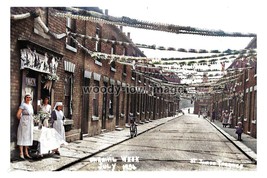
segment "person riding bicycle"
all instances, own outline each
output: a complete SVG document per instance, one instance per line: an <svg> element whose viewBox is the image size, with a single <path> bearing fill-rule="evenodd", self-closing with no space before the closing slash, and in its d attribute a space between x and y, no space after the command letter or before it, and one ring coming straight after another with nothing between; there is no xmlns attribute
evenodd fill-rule
<svg viewBox="0 0 267 178"><path fill-rule="evenodd" d="M130 113L129 115L130 121L130 131L131 137L136 136L137 136L137 125L135 121L136 119L133 114L134 113Z"/></svg>

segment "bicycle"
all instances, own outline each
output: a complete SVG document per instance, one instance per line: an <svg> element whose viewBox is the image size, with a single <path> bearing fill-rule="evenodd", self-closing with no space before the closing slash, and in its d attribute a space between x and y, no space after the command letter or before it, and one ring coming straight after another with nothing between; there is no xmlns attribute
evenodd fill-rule
<svg viewBox="0 0 267 178"><path fill-rule="evenodd" d="M138 136L137 135L137 125L135 121L135 116L134 118L133 114L129 114L130 122L130 134L131 138Z"/></svg>

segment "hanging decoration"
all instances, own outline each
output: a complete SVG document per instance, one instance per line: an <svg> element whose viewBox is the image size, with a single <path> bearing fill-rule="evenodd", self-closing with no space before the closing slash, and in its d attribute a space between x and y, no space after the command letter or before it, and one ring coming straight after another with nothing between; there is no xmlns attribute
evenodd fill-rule
<svg viewBox="0 0 267 178"><path fill-rule="evenodd" d="M104 60L108 60L120 62L124 62L129 60L131 61L136 60L140 61L138 60L148 60L148 58L146 57L139 57L129 56L121 55L109 54L98 52L94 52L90 50L85 47L76 39L71 35L69 35L72 39L77 45L79 47L84 50L95 60L99 59L102 60L102 59Z"/></svg>
<svg viewBox="0 0 267 178"><path fill-rule="evenodd" d="M77 33L70 32L71 35L77 37L79 37L83 39L87 39L100 42L116 44L121 45L127 46L130 45L140 48L144 48L158 50L175 51L179 52L192 53L221 53L234 54L239 53L237 54L244 53L250 51L249 49L233 50L229 49L221 51L219 50L211 50L199 49L201 50L193 49L187 49L181 48L167 47L152 45L142 44L130 42L120 41L94 37L89 35L85 35Z"/></svg>
<svg viewBox="0 0 267 178"><path fill-rule="evenodd" d="M57 81L59 78L56 74L57 72L58 62L60 59L60 58L53 56L48 56L48 54L46 52L44 55L40 54L35 50L33 50L29 48L24 48L20 50L21 56L21 69L25 69L25 68L37 71L43 73L43 78L44 88L49 90L50 91L53 84L53 81Z"/></svg>
<svg viewBox="0 0 267 178"><path fill-rule="evenodd" d="M190 61L199 59L200 60L214 58L220 58L216 60L223 60L227 59L226 56L229 56L229 58L236 58L241 59L243 57L247 57L254 56L258 53L257 52L254 48L254 50L238 50L240 51L234 50L228 53L223 53L215 55L205 56L190 57L176 58L161 58L162 61L173 61L186 60ZM214 60L216 59L212 59L210 60ZM235 56L238 55L240 56Z"/></svg>
<svg viewBox="0 0 267 178"><path fill-rule="evenodd" d="M119 17L115 17L91 11L89 11L77 8L65 7L58 7L54 8L60 11L63 11L64 13L58 12L53 14L58 17L69 18L80 20L96 22L97 23L101 23L115 25L130 26L128 27L140 28L150 30L162 31L167 32L179 34L187 34L207 36L230 37L256 37L256 34L250 33L246 34L238 32L232 32L234 33L226 32L225 32L221 30L211 30L203 29L187 26L182 26L171 24L156 23L139 20L130 18L125 16ZM66 13L67 12L72 12L70 13Z"/></svg>

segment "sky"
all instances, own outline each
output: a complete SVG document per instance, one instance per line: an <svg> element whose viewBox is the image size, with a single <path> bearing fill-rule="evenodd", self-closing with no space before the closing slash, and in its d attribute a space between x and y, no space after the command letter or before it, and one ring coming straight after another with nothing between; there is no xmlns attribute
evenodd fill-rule
<svg viewBox="0 0 267 178"><path fill-rule="evenodd" d="M98 3L100 8L109 10L109 15L118 17L125 16L151 22L157 22L170 24L200 28L212 30L222 30L226 32L257 33L258 29L258 25L256 21L257 14L254 10L258 4L247 0L242 1L226 0L221 1L207 0L195 1L197 0L175 1L148 1L145 0L140 3L133 1L133 3L125 2L120 6L114 5L113 0L109 3ZM128 27L124 27L124 31L131 33L132 42L137 43L169 47L191 49L204 49L209 50L216 49L220 50L233 49L239 50L245 48L252 38L244 37L213 37L194 35L187 35L141 29L132 28ZM147 57L186 57L195 56L195 54L154 50L146 49L142 48L142 49Z"/></svg>
<svg viewBox="0 0 267 178"><path fill-rule="evenodd" d="M261 76L265 75L260 73L265 70L263 65L265 56L261 50L265 47L264 43L266 39L264 26L266 23L265 16L265 6L263 4L264 0L180 0L96 0L47 0L43 1L23 0L10 0L1 5L1 22L2 26L1 31L1 51L4 52L1 62L2 66L10 66L9 60L10 58L10 47L9 42L10 38L9 34L10 30L10 7L17 6L91 6L109 10L109 15L119 17L124 16L152 22L159 22L184 26L188 26L213 30L222 30L226 32L256 33L258 36L258 49L262 52L257 54L260 60L258 64L259 82L259 98L265 98L261 91L265 91ZM204 49L208 50L213 49L223 50L228 49L244 49L252 38L242 37L231 38L227 37L205 37L193 35L180 35L164 32L159 32L148 30L144 30L128 28L124 28L125 32L131 32L131 37L134 43L142 43L150 45L154 44L160 46L190 49ZM9 98L10 88L10 77L1 77L1 96L3 104L1 110L8 111L10 110ZM148 50L142 49L148 57L189 57L194 54L188 53L170 52L164 51ZM264 103L264 99L258 99L258 110L263 111ZM2 141L6 143L5 151L9 152L9 137L5 137ZM1 71L2 76L6 76L10 74L8 67L4 67ZM257 176L263 172L250 174L246 172L242 177L246 177ZM8 112L1 116L3 120L10 118L10 112ZM265 118L264 112L258 112L258 118ZM10 132L5 129L1 129L1 135L5 135ZM258 153L262 153L263 148L261 143ZM263 135L261 128L258 128L259 136ZM262 164L258 165L259 170L264 170ZM1 168L8 168L8 165ZM260 120L262 124L264 119ZM240 176L241 173L235 176Z"/></svg>

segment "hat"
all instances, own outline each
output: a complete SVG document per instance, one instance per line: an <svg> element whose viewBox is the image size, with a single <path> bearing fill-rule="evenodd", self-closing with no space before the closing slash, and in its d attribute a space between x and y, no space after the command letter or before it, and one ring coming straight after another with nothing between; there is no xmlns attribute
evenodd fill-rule
<svg viewBox="0 0 267 178"><path fill-rule="evenodd" d="M56 102L55 106L54 107L55 110L57 106L63 106L63 103L61 102Z"/></svg>
<svg viewBox="0 0 267 178"><path fill-rule="evenodd" d="M32 98L32 95L30 93L26 93L24 96L24 100L26 100L26 97L29 96L31 98ZM31 100L32 100L33 99L31 99Z"/></svg>
<svg viewBox="0 0 267 178"><path fill-rule="evenodd" d="M33 96L29 93L26 93L24 97L28 96L32 97Z"/></svg>

